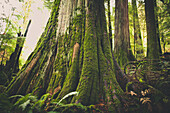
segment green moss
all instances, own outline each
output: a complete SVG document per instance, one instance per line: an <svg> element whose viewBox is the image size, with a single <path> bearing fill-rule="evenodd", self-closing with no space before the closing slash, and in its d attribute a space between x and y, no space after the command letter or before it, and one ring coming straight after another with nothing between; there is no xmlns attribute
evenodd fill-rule
<svg viewBox="0 0 170 113"><path fill-rule="evenodd" d="M25 64L22 68L21 70L18 74L16 78L14 78L8 87L6 91L9 95L14 94L25 94L27 90L27 93L31 91L35 86L36 85L34 81L36 79L38 79L38 77L36 77L37 74L41 76L43 76L44 75L46 71L44 70L47 66L48 64L48 60L51 56L53 54L49 54L53 51L54 51L55 39L57 23L58 12L59 8L60 0L55 0L54 4L55 6L52 10L51 15L46 26L45 30L41 36L34 51L31 54ZM32 84L30 83L32 80ZM27 89L28 88L28 91Z"/></svg>
<svg viewBox="0 0 170 113"><path fill-rule="evenodd" d="M78 50L73 51L76 52L75 55L75 57L74 57L72 65L64 81L64 83L61 91L57 98L57 99L61 99L63 97L67 94L76 90L79 79L79 47L77 48Z"/></svg>
<svg viewBox="0 0 170 113"><path fill-rule="evenodd" d="M114 67L113 60L112 56L110 43L106 29L106 25L105 21L97 21L97 34L96 32L98 39L98 61L100 76L100 98L104 100L105 104L109 105L108 106L108 109L110 109L110 111L115 112L115 109L119 109L121 105L119 98L123 94L123 90L120 87L116 79L114 71ZM98 16L99 19L101 20L105 20L104 11L103 13L101 12ZM98 9L102 9L103 7L104 6L99 6L100 8Z"/></svg>
<svg viewBox="0 0 170 113"><path fill-rule="evenodd" d="M85 33L83 49L84 51L83 62L82 71L79 82L77 89L77 90L79 93L80 94L71 101L77 102L80 102L85 105L97 103L98 99L97 95L99 91L99 72L98 67L97 50L97 38L95 33L94 22L95 24L93 11L88 11L86 17L86 28L87 28Z"/></svg>
<svg viewBox="0 0 170 113"><path fill-rule="evenodd" d="M129 61L129 60L127 56L127 52L123 50L121 48L117 51L120 51L114 54L117 61L121 68L122 67ZM125 56L126 56L126 57L125 58Z"/></svg>

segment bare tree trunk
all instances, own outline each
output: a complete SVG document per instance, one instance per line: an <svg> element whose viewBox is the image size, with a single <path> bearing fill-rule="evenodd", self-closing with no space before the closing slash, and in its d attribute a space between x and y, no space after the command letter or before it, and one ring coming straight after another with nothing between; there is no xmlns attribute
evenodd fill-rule
<svg viewBox="0 0 170 113"><path fill-rule="evenodd" d="M162 50L160 42L160 36L159 27L158 18L157 9L157 5L156 0L154 0L154 7L155 11L154 9L155 14L155 18L156 26L156 34L158 41L158 43L159 53L162 54Z"/></svg>
<svg viewBox="0 0 170 113"><path fill-rule="evenodd" d="M139 22L138 13L137 9L136 0L132 0L133 14L133 19L134 33L134 53L136 56L137 59L137 54L142 54L143 52L143 46L141 34Z"/></svg>
<svg viewBox="0 0 170 113"><path fill-rule="evenodd" d="M113 44L112 33L111 20L111 13L110 9L111 11L110 6L110 0L107 0L108 8L108 23L109 33L109 37L111 46L111 50L113 49L113 45L112 42Z"/></svg>
<svg viewBox="0 0 170 113"><path fill-rule="evenodd" d="M114 54L116 58L117 61L121 67L129 61L131 61L135 60L135 58L133 54L132 53L130 43L129 27L128 10L128 0L116 0L115 13L115 28L114 45Z"/></svg>

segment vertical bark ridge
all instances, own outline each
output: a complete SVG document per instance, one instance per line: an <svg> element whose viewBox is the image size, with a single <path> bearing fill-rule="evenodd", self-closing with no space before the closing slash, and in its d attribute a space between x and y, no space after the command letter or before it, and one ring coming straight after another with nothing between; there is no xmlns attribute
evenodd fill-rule
<svg viewBox="0 0 170 113"><path fill-rule="evenodd" d="M156 34L156 30L155 17L154 8L154 4L153 0L145 0L145 10L146 18L147 34L147 57L150 59L159 59L159 51L158 40Z"/></svg>
<svg viewBox="0 0 170 113"><path fill-rule="evenodd" d="M64 81L64 83L62 89L57 98L57 100L61 99L63 97L67 94L76 90L78 82L79 82L79 45L77 42L74 47L73 55L72 59L72 63L73 62L71 67ZM68 100L67 98L68 102L66 103L68 103L72 100L70 99Z"/></svg>
<svg viewBox="0 0 170 113"><path fill-rule="evenodd" d="M135 58L133 54L132 53L130 43L129 27L128 10L128 0L118 0L116 1L115 14L115 28L114 45L114 54L116 58L117 61L122 68L124 65L125 64L129 61L135 60Z"/></svg>
<svg viewBox="0 0 170 113"><path fill-rule="evenodd" d="M137 9L136 0L132 0L133 14L133 19L134 33L134 53L136 56L137 58L137 54L139 54L143 53L143 46L141 34L139 22L138 13Z"/></svg>
<svg viewBox="0 0 170 113"><path fill-rule="evenodd" d="M98 80L97 77L99 73L98 71L97 48L97 39L95 31L96 30L95 21L95 12L94 14L95 2L92 0L86 0L86 28L84 42L84 55L82 71L77 89L77 90L79 93L79 95L73 99L73 101L78 102L80 102L85 105L86 105L90 104L88 103L95 104L97 100L96 98L96 95L98 91L96 90L98 89L96 86Z"/></svg>

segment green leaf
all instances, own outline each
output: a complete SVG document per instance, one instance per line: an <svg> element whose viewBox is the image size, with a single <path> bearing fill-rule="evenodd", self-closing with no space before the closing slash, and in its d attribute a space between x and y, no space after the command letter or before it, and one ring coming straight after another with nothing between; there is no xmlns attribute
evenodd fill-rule
<svg viewBox="0 0 170 113"><path fill-rule="evenodd" d="M130 85L134 82L128 82L126 85L126 91L128 91L128 89L129 85Z"/></svg>
<svg viewBox="0 0 170 113"><path fill-rule="evenodd" d="M60 104L61 102L62 101L68 97L74 95L78 96L79 92L73 91L75 92L71 92L64 96L57 104Z"/></svg>
<svg viewBox="0 0 170 113"><path fill-rule="evenodd" d="M21 95L13 95L15 96L11 96L8 98L13 98L20 97L20 98L25 96Z"/></svg>
<svg viewBox="0 0 170 113"><path fill-rule="evenodd" d="M30 100L27 100L27 101L20 105L18 106L21 107L23 111L24 111L28 104L30 104Z"/></svg>
<svg viewBox="0 0 170 113"><path fill-rule="evenodd" d="M60 113L55 111L49 111L51 112L46 112L49 113Z"/></svg>
<svg viewBox="0 0 170 113"><path fill-rule="evenodd" d="M22 104L27 101L30 95L31 94L27 94L27 95L22 97L19 99L18 100L14 105L18 105Z"/></svg>
<svg viewBox="0 0 170 113"><path fill-rule="evenodd" d="M24 2L24 0L19 0L19 2Z"/></svg>

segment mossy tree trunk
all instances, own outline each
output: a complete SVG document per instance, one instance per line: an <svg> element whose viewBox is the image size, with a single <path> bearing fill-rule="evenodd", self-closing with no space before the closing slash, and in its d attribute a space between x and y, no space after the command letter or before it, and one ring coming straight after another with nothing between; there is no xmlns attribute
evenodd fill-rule
<svg viewBox="0 0 170 113"><path fill-rule="evenodd" d="M11 82L8 86L6 90L6 91L9 95L20 94L24 95L33 91L33 89L37 88L39 89L39 93L38 93L41 97L41 94L45 93L46 90L48 85L47 85L50 79L53 68L53 62L55 61L56 47L57 46L56 43L57 43L56 39L56 35L57 21L59 5L57 5L61 2L58 0L57 0L54 2L54 6L51 13L51 17L49 19L44 32L42 34L39 40L35 49L31 54L22 68L18 73L17 75Z"/></svg>
<svg viewBox="0 0 170 113"><path fill-rule="evenodd" d="M155 18L154 7L154 1L152 0L145 0L145 10L146 18L147 34L147 58L152 59L159 59L159 54L160 56L159 50L159 46L157 37L156 28Z"/></svg>
<svg viewBox="0 0 170 113"><path fill-rule="evenodd" d="M115 3L115 27L114 44L114 54L116 58L116 59L121 67L129 61L131 61L135 60L135 58L133 54L132 53L131 47L130 44L129 26L128 9L128 0L116 0Z"/></svg>
<svg viewBox="0 0 170 113"><path fill-rule="evenodd" d="M79 95L72 98L67 99L66 103L74 102L78 103L82 103L84 105L96 104L102 102L99 100L104 100L105 104L107 104L114 109L120 107L120 102L119 98L123 93L123 92L116 80L114 66L112 58L113 58L111 52L110 40L108 36L106 24L105 15L104 0L95 1L97 0L82 0L84 1L79 0L76 2L71 2L71 4L67 5L70 0L67 0L64 5L62 10L61 8L59 14L63 14L61 12L70 11L69 16L70 14L72 19L68 30L64 31L62 36L60 45L59 45L57 57L55 65L55 72L56 72L53 76L50 84L48 90L53 90L61 86L61 90L57 92L57 100L61 99L65 95L73 91L78 91ZM60 23L65 23L64 20L66 19L59 19ZM57 27L62 29L62 24ZM72 7L71 11L69 9ZM115 104L115 106L111 105Z"/></svg>
<svg viewBox="0 0 170 113"><path fill-rule="evenodd" d="M136 0L132 0L133 14L133 19L134 33L134 53L136 57L136 59L138 54L142 54L143 52L143 46L141 34L139 22L138 13L137 9Z"/></svg>
<svg viewBox="0 0 170 113"><path fill-rule="evenodd" d="M16 77L7 88L7 93L11 95L14 94L25 94L34 91L34 93L40 96L45 93L49 93L53 92L53 98L56 98L57 101L69 93L75 91L79 92L79 95L71 97L65 100L65 103L82 103L83 105L87 105L103 103L109 106L109 111L115 111L120 112L121 103L120 99L124 93L117 81L115 75L115 68L113 58L111 51L110 40L108 36L107 29L105 13L104 0L55 0L51 16L47 24L45 31L42 35L35 49L29 57L26 63Z"/></svg>

